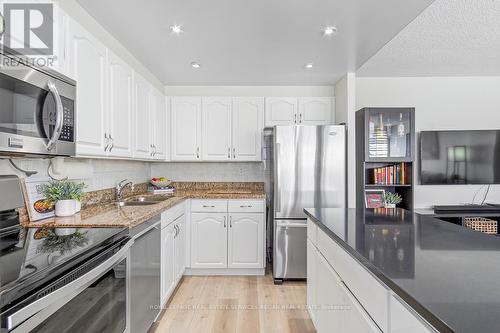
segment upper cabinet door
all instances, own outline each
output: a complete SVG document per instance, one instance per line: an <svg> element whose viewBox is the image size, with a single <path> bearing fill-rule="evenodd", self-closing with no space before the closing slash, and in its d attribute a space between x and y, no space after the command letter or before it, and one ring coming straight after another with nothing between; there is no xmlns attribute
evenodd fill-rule
<svg viewBox="0 0 500 333"><path fill-rule="evenodd" d="M136 73L134 77L134 115L135 122L134 149L133 157L137 158L148 159L152 158L151 154L152 152L152 145L151 140L153 128L150 122L150 95L151 87L149 83Z"/></svg>
<svg viewBox="0 0 500 333"><path fill-rule="evenodd" d="M153 89L151 93L151 105L150 112L152 119L153 117L151 126L154 128L152 142L153 146L153 150L152 154L154 159L163 160L166 158L166 142L167 122L166 118L167 114L167 111L165 103L165 97L157 90Z"/></svg>
<svg viewBox="0 0 500 333"><path fill-rule="evenodd" d="M71 74L77 82L76 106L77 114L76 123L77 127L76 148L77 155L88 155L103 156L107 154L105 150L109 143L105 136L105 130L106 126L105 122L106 70L106 48L96 39L78 24L72 20L69 23L69 30L67 35L68 41L69 66Z"/></svg>
<svg viewBox="0 0 500 333"><path fill-rule="evenodd" d="M201 160L201 112L201 97L171 97L171 118L172 122L171 127L171 159L177 161L192 161Z"/></svg>
<svg viewBox="0 0 500 333"><path fill-rule="evenodd" d="M111 136L109 150L109 156L122 157L132 157L132 124L133 106L132 102L133 90L133 71L124 61L108 50L109 97L108 117L108 136Z"/></svg>
<svg viewBox="0 0 500 333"><path fill-rule="evenodd" d="M213 97L209 97L207 98L203 98L202 109L202 122L203 126L202 131L202 142L203 160L214 161L226 161L231 159L231 113L232 107L231 98Z"/></svg>
<svg viewBox="0 0 500 333"><path fill-rule="evenodd" d="M298 99L295 97L272 97L266 98L265 121L265 126L286 125L293 125L297 123L298 111Z"/></svg>
<svg viewBox="0 0 500 333"><path fill-rule="evenodd" d="M242 97L233 99L232 153L232 159L238 161L261 161L261 138L264 125L264 98L249 98Z"/></svg>
<svg viewBox="0 0 500 333"><path fill-rule="evenodd" d="M308 97L306 98L299 98L299 109L298 124L305 125L325 125L333 123L334 119L333 118L332 101L332 97Z"/></svg>

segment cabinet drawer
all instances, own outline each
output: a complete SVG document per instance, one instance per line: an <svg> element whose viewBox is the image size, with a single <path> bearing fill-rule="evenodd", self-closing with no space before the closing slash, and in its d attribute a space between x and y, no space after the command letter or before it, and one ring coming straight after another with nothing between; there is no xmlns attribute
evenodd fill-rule
<svg viewBox="0 0 500 333"><path fill-rule="evenodd" d="M228 203L228 211L231 212L254 212L256 213L265 212L265 209L263 200L229 200Z"/></svg>
<svg viewBox="0 0 500 333"><path fill-rule="evenodd" d="M187 203L183 202L165 211L161 214L161 227L162 229L166 227L175 220L179 218L181 216L185 214L186 206L186 204Z"/></svg>
<svg viewBox="0 0 500 333"><path fill-rule="evenodd" d="M318 228L316 224L312 221L309 218L307 221L307 236L313 245L317 246L317 236Z"/></svg>
<svg viewBox="0 0 500 333"><path fill-rule="evenodd" d="M398 299L394 296L391 296L390 305L390 309L391 333L427 333L436 332L433 328L429 327L417 314L414 314L412 310L410 310L408 305Z"/></svg>
<svg viewBox="0 0 500 333"><path fill-rule="evenodd" d="M385 286L383 285L369 272L339 245L320 229L317 229L317 245L319 250L339 275L344 283L351 291L359 302L366 310L377 324L384 332L388 332L388 322L389 292Z"/></svg>
<svg viewBox="0 0 500 333"><path fill-rule="evenodd" d="M191 205L191 211L194 212L223 212L223 213L227 212L227 200L217 200L212 199L208 200L192 200Z"/></svg>

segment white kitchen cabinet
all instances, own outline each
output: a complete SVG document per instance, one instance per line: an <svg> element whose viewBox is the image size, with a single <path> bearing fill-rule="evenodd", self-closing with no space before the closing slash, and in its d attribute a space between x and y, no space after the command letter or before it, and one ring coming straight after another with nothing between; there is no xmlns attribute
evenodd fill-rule
<svg viewBox="0 0 500 333"><path fill-rule="evenodd" d="M262 268L264 265L264 213L231 213L230 211L229 216L228 243L228 268Z"/></svg>
<svg viewBox="0 0 500 333"><path fill-rule="evenodd" d="M105 135L108 139L108 155L115 157L132 157L132 126L133 106L132 102L133 88L133 70L124 61L108 49L107 55L109 92L108 97L108 106L106 114L106 124Z"/></svg>
<svg viewBox="0 0 500 333"><path fill-rule="evenodd" d="M175 287L174 283L175 283L174 269L175 253L174 236L175 238L176 231L173 223L161 229L161 284L160 282L161 289L161 304L165 303Z"/></svg>
<svg viewBox="0 0 500 333"><path fill-rule="evenodd" d="M191 264L190 268L211 268L236 269L244 269L257 272L265 267L265 209L264 200L258 199L250 200L246 199L236 200L227 200L206 199L202 200L191 200L191 235L190 240Z"/></svg>
<svg viewBox="0 0 500 333"><path fill-rule="evenodd" d="M73 20L68 21L67 41L68 63L69 72L77 82L76 105L76 123L77 127L76 132L76 154L82 156L105 156L108 141L105 137L105 115L107 87L106 78L106 47Z"/></svg>
<svg viewBox="0 0 500 333"><path fill-rule="evenodd" d="M344 283L340 282L340 289L343 294L343 300L342 304L345 306L345 310L341 311L343 316L343 332L348 333L352 332L363 333L382 333L382 332L358 301L350 291L345 285Z"/></svg>
<svg viewBox="0 0 500 333"><path fill-rule="evenodd" d="M231 98L217 97L204 97L202 100L202 152L203 160L210 161L226 161L230 160L232 156L231 153L231 130L232 108Z"/></svg>
<svg viewBox="0 0 500 333"><path fill-rule="evenodd" d="M297 124L302 125L327 125L333 123L332 97L300 97L298 100L298 117Z"/></svg>
<svg viewBox="0 0 500 333"><path fill-rule="evenodd" d="M191 268L227 268L227 213L192 213L191 218L191 225L192 229L191 236Z"/></svg>
<svg viewBox="0 0 500 333"><path fill-rule="evenodd" d="M166 101L164 95L160 92L153 88L150 93L150 112L151 122L150 124L151 134L150 138L151 158L159 160L166 160L166 154L167 118L166 120L167 114Z"/></svg>
<svg viewBox="0 0 500 333"><path fill-rule="evenodd" d="M410 310L408 306L393 295L391 295L390 304L390 321L391 333L426 333L437 332L431 328L412 310Z"/></svg>
<svg viewBox="0 0 500 333"><path fill-rule="evenodd" d="M265 105L265 126L288 125L292 125L297 124L298 110L298 99L295 97L270 97L266 98Z"/></svg>
<svg viewBox="0 0 500 333"><path fill-rule="evenodd" d="M174 240L174 280L176 284L179 281L184 273L185 267L186 238L186 218L184 214L180 217L174 221L174 226L177 230Z"/></svg>
<svg viewBox="0 0 500 333"><path fill-rule="evenodd" d="M264 127L264 99L256 97L235 97L232 101L232 159L238 161L261 161L261 141L262 131Z"/></svg>
<svg viewBox="0 0 500 333"><path fill-rule="evenodd" d="M201 98L197 97L171 97L171 159L174 161L194 161L201 160L201 124L202 120L201 111Z"/></svg>
<svg viewBox="0 0 500 333"><path fill-rule="evenodd" d="M319 260L318 255L319 255L314 245L310 239L307 239L307 289L306 293L308 309L309 314L314 325L318 327L316 315L317 311L317 301L318 287L317 283L318 275L317 271L318 261Z"/></svg>
<svg viewBox="0 0 500 333"><path fill-rule="evenodd" d="M147 159L151 158L152 147L151 144L151 131L154 130L150 120L150 94L151 88L150 83L137 73L135 73L134 80L134 122L135 126L134 128L135 136L134 134L133 156L134 158Z"/></svg>
<svg viewBox="0 0 500 333"><path fill-rule="evenodd" d="M340 279L336 273L320 253L315 251L315 256L317 256L316 266L317 272L316 280L317 286L317 293L316 302L317 308L315 313L318 333L337 332L351 333L349 332L363 333L358 331L346 331L344 325L344 310L341 309L344 304L345 296L340 286Z"/></svg>

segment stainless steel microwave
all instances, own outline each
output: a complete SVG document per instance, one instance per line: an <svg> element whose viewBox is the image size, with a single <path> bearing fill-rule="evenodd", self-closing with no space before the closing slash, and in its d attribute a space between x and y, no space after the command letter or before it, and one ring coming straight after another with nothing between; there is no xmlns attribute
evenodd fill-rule
<svg viewBox="0 0 500 333"><path fill-rule="evenodd" d="M5 48L0 53L2 64L0 68L0 155L50 155L71 156L75 155L75 118L76 82L54 71L33 66L22 58L7 52ZM6 58L9 66L4 66Z"/></svg>

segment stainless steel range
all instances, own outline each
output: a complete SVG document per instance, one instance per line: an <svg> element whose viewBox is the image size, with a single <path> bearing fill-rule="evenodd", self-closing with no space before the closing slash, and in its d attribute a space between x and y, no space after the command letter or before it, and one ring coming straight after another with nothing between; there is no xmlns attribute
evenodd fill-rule
<svg viewBox="0 0 500 333"><path fill-rule="evenodd" d="M130 269L129 249L132 242L127 229L113 228L39 228L25 229L20 227L18 212L14 209L23 205L19 181L16 176L0 176L0 192L5 200L0 201L0 245L0 332L92 332L115 333L130 332L130 302L128 274Z"/></svg>

